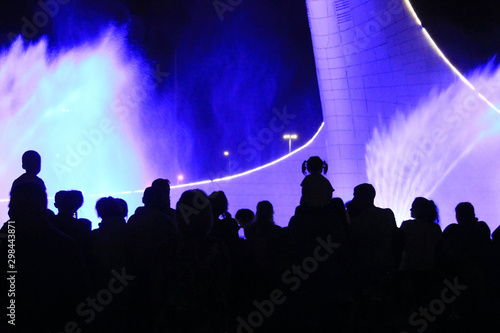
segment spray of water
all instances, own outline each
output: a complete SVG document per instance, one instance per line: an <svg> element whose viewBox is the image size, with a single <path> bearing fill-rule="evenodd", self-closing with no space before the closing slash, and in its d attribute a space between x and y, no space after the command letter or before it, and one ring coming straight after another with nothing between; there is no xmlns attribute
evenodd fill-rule
<svg viewBox="0 0 500 333"><path fill-rule="evenodd" d="M150 182L147 158L148 133L144 133L141 123L141 112L148 112L148 108L154 107L149 96L154 94L154 82L151 82L147 64L128 50L124 35L114 28L108 30L95 42L56 52L50 52L47 47L47 41L43 39L35 44L25 45L20 38L0 54L0 153L2 160L0 167L0 199L8 198L12 181L22 173L21 156L24 151L31 149L37 150L42 155L42 171L39 176L45 181L49 196L62 189L80 189L86 194L101 194L142 189ZM94 218L93 206L95 201L86 204L88 217ZM1 218L6 220L6 202L2 202Z"/></svg>
<svg viewBox="0 0 500 333"><path fill-rule="evenodd" d="M459 80L443 91L434 91L412 112L406 115L398 114L392 121L389 127L382 127L375 130L366 150L367 173L369 180L377 188L377 205L391 207L397 216L398 223L409 217L409 209L415 197L420 196L431 198L448 189L442 184L454 173L460 174L462 179L469 176L477 176L478 170L467 170L457 171L465 157L475 151L474 164L479 166L484 173L482 180L484 186L469 190L463 187L462 192L469 192L467 198L475 202L487 200L480 192L493 181L485 175L490 171L494 172L498 165L491 163L493 151L485 151L477 152L479 144L492 138L497 142L499 138L500 115L480 98L479 93L494 102L500 90L500 70L493 70L491 64L483 69L477 70L469 76L469 80L476 88L476 92ZM444 194L453 197L454 193Z"/></svg>

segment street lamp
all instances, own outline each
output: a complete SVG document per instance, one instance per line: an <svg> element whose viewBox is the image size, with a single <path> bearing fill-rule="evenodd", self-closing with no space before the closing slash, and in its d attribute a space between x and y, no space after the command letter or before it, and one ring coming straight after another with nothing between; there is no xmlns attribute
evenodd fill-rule
<svg viewBox="0 0 500 333"><path fill-rule="evenodd" d="M295 140L299 137L295 134L286 134L282 137L285 139L289 140L289 153L291 153L291 141L294 140Z"/></svg>
<svg viewBox="0 0 500 333"><path fill-rule="evenodd" d="M226 159L227 157L227 163L226 168L229 175L231 172L231 159L230 152L228 151L224 151L223 154Z"/></svg>

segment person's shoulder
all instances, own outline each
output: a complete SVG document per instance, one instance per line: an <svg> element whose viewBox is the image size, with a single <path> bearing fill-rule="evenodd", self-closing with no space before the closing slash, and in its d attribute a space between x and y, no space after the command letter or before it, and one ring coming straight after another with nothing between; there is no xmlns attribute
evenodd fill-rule
<svg viewBox="0 0 500 333"><path fill-rule="evenodd" d="M487 223L483 221L479 221L475 224L477 224L477 229L484 233L485 234L487 233L489 237L491 235L491 231Z"/></svg>
<svg viewBox="0 0 500 333"><path fill-rule="evenodd" d="M32 175L25 173L21 175L16 179L14 181L12 184L12 188L23 183L29 182L33 182L39 184L45 191L46 189L46 187L44 181L39 177L35 175Z"/></svg>
<svg viewBox="0 0 500 333"><path fill-rule="evenodd" d="M271 227L272 230L279 232L283 231L283 228L281 226L274 224L272 224Z"/></svg>
<svg viewBox="0 0 500 333"><path fill-rule="evenodd" d="M486 229L490 230L490 229L487 223L483 221L479 221L475 224L477 224L477 227L482 229Z"/></svg>
<svg viewBox="0 0 500 333"><path fill-rule="evenodd" d="M439 232L440 234L442 233L442 229L440 225L438 223L432 222L434 223L428 223L430 224L430 228L434 230L432 231Z"/></svg>
<svg viewBox="0 0 500 333"><path fill-rule="evenodd" d="M404 229L409 228L415 224L415 220L406 220L402 222L400 226L400 229Z"/></svg>
<svg viewBox="0 0 500 333"><path fill-rule="evenodd" d="M312 174L309 174L305 176L300 185L302 186L306 185L310 182L312 181Z"/></svg>
<svg viewBox="0 0 500 333"><path fill-rule="evenodd" d="M375 209L374 211L381 216L386 219L394 220L395 222L395 216L391 208L385 208L375 207Z"/></svg>
<svg viewBox="0 0 500 333"><path fill-rule="evenodd" d="M77 222L80 226L86 230L90 231L92 227L92 222L90 220L83 218L79 218L78 217Z"/></svg>
<svg viewBox="0 0 500 333"><path fill-rule="evenodd" d="M36 176L34 178L37 183L39 183L46 191L46 187L44 182L40 177Z"/></svg>
<svg viewBox="0 0 500 333"><path fill-rule="evenodd" d="M443 235L446 236L451 235L455 233L459 230L459 225L456 223L451 223L453 224L449 224L443 231Z"/></svg>
<svg viewBox="0 0 500 333"><path fill-rule="evenodd" d="M147 213L147 210L145 206L140 206L138 207L137 207L133 215L143 215Z"/></svg>

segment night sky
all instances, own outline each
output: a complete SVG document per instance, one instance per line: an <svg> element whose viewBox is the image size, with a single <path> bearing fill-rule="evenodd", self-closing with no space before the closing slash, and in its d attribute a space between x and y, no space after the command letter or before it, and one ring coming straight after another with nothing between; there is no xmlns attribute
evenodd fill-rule
<svg viewBox="0 0 500 333"><path fill-rule="evenodd" d="M35 41L43 35L47 35L52 50L71 47L96 38L103 28L110 24L127 29L130 47L148 61L150 68L158 68L167 75L157 87L157 93L170 96L170 110L158 108L157 113L144 115L141 120L146 130L157 135L180 128L185 129L175 131L175 140L192 153L179 162L184 165L183 171L192 176L186 180L197 180L208 177L213 178L232 172L246 170L270 161L287 153L288 145L281 137L284 132L294 132L300 135L294 147L305 143L316 132L322 120L305 0L255 0L231 1L238 4L222 15L218 14L211 0L174 1L90 0L66 0L67 4L59 5L58 12L33 34L31 41ZM459 69L466 72L486 63L495 56L500 46L500 4L491 1L413 0L414 5L424 25L444 52ZM0 42L3 48L9 45L11 36L21 33L26 18L32 22L35 14L41 10L39 1L3 1L0 6ZM274 133L274 137L259 136L277 113L285 111L294 116L279 133ZM166 163L174 157L165 152L160 157L151 157L154 164ZM232 152L233 168L227 171L227 162L222 153L225 149ZM163 112L174 112L175 125L171 123L172 117L164 117ZM156 143L150 142L151 150Z"/></svg>

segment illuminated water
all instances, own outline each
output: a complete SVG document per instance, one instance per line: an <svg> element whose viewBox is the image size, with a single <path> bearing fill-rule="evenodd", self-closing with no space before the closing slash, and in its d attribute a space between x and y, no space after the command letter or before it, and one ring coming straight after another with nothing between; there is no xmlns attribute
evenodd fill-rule
<svg viewBox="0 0 500 333"><path fill-rule="evenodd" d="M42 170L40 177L45 180L49 196L62 189L79 189L84 191L86 202L80 214L95 221L94 202L103 194L118 193L127 200L132 210L140 204L140 194L130 195L131 191L143 189L159 176L171 178L180 170L176 158L179 146L185 156L189 154L189 146L176 144L175 126L161 132L148 130L144 125L144 119L155 122L160 109L163 123L168 123L172 113L173 98L159 95L155 89L156 83L149 73L155 69L131 51L121 33L112 29L95 42L56 53L48 52L46 40L26 47L20 40L0 54L0 153L3 159L0 165L0 199L7 198L12 181L21 174L21 155L26 149L38 150L42 156ZM464 83L458 82L444 91L432 93L419 107L407 116L396 116L389 128L380 127L367 146L367 167L369 179L378 190L377 204L394 209L399 223L409 217L409 208L415 196L424 196L435 200L440 208L445 225L454 221L453 208L459 201L470 201L475 205L479 217L486 220L493 229L500 219L500 205L491 204L500 201L499 191L500 177L496 171L500 169L500 146L498 142L500 130L500 115L477 97ZM495 102L495 97L500 91L500 72L487 68L471 75L470 80L484 96ZM6 221L7 201L0 203L0 216ZM229 121L222 112L218 112L222 123ZM251 112L244 112L245 118L254 117ZM159 151L150 150L153 144L160 147ZM231 100L236 106L240 99ZM252 122L242 121L245 126ZM165 152L171 154L165 159Z"/></svg>
<svg viewBox="0 0 500 333"><path fill-rule="evenodd" d="M150 182L150 167L145 163L148 137L141 126L140 113L147 112L153 105L148 97L154 94L154 84L144 73L147 66L141 59L130 52L119 32L110 29L98 42L53 54L48 52L46 40L26 47L19 39L0 55L0 155L2 159L0 166L0 199L7 198L13 180L23 173L21 166L21 154L29 149L37 150L42 155L42 170L39 176L45 181L49 196L54 196L55 192L62 189L81 189L86 194L112 193L142 189ZM85 205L83 214L95 220L93 208L95 198ZM2 202L1 217L6 220L6 202Z"/></svg>
<svg viewBox="0 0 500 333"><path fill-rule="evenodd" d="M378 191L377 204L394 210L398 223L409 218L409 209L414 198L420 196L434 199L441 211L442 222L446 225L454 221L454 206L462 201L471 201L476 207L477 217L487 220L492 228L497 226L500 215L498 207L500 178L496 175L500 167L499 157L500 115L477 96L478 92L494 103L500 101L500 70L494 71L490 66L481 71L477 71L469 76L469 81L478 89L474 92L460 80L442 92L434 92L426 99L421 102L419 107L407 116L396 116L388 128L379 128L367 145L367 169L368 177Z"/></svg>

